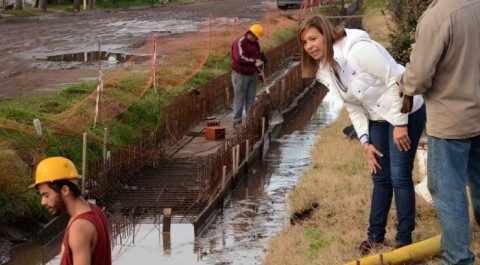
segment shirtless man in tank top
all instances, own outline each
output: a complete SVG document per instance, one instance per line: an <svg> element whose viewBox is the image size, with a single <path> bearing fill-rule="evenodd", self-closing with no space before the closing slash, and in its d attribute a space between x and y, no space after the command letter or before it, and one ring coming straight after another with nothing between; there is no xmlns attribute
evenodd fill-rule
<svg viewBox="0 0 480 265"><path fill-rule="evenodd" d="M41 204L49 210L54 216L66 212L70 217L64 236L61 251L61 261L60 265L88 265L92 264L99 265L112 265L111 253L111 249L107 219L99 207L86 201L81 195L80 189L77 185L77 180L81 178L72 162L66 158L60 157L52 157L44 160L39 163L36 169L35 183L29 186L34 187L38 190L41 197Z"/></svg>

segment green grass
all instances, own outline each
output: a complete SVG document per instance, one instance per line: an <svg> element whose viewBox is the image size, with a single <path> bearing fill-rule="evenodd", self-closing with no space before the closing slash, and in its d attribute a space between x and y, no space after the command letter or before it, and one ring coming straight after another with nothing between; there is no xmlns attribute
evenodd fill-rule
<svg viewBox="0 0 480 265"><path fill-rule="evenodd" d="M86 82L67 87L64 89L57 91L45 91L41 93L37 92L24 96L18 97L4 101L3 100L0 106L0 121L5 120L11 120L30 125L34 118L50 120L52 115L60 113L71 108L75 104L86 97L96 89L96 82Z"/></svg>
<svg viewBox="0 0 480 265"><path fill-rule="evenodd" d="M35 189L30 189L23 192L14 193L8 194L0 194L0 223L8 223L12 224L24 220L43 220L51 218L50 213L44 207L40 205L40 197L38 193ZM10 218L13 216L15 218Z"/></svg>
<svg viewBox="0 0 480 265"><path fill-rule="evenodd" d="M354 174L360 170L364 168L364 161L361 156L360 158L356 157L352 157L352 158L347 160L347 161L335 163L333 169L337 171L341 174L349 175Z"/></svg>
<svg viewBox="0 0 480 265"><path fill-rule="evenodd" d="M27 8L26 8L22 10L13 9L4 11L0 11L0 13L2 13L14 15L18 17L27 17L34 16L36 15Z"/></svg>
<svg viewBox="0 0 480 265"><path fill-rule="evenodd" d="M158 1L146 0L138 0L118 1L114 2L113 0L108 0L110 1L97 1L97 8L128 8L135 7L152 6L159 2Z"/></svg>
<svg viewBox="0 0 480 265"><path fill-rule="evenodd" d="M362 7L362 11L366 10L367 9L374 9L379 8L383 9L384 7L383 1L381 0L364 0L363 3Z"/></svg>
<svg viewBox="0 0 480 265"><path fill-rule="evenodd" d="M279 31L275 32L274 35L275 37L275 41L273 42L273 46L277 46L296 36L296 29L286 29L288 30Z"/></svg>
<svg viewBox="0 0 480 265"><path fill-rule="evenodd" d="M322 230L317 228L311 227L310 227L306 229L305 233L305 237L308 242L308 260L312 261L316 259L317 257L316 252L317 254L320 250L324 249L329 246L332 241L332 240L327 238Z"/></svg>

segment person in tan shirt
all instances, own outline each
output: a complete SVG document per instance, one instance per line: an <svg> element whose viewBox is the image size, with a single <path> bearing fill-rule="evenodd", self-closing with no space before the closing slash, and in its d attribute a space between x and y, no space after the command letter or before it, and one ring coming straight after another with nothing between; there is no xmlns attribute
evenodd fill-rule
<svg viewBox="0 0 480 265"><path fill-rule="evenodd" d="M397 78L401 91L407 96L423 94L427 108L428 158L428 184L442 228L441 249L444 264L474 264L475 255L470 249L470 228L467 193L465 187L469 185L476 223L480 224L480 25L480 0L434 0L419 20L416 31L415 42L405 72Z"/></svg>

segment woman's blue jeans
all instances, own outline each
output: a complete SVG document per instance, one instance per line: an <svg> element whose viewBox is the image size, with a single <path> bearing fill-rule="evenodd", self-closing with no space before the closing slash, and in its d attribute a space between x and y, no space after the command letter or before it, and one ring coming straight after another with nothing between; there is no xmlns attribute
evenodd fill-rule
<svg viewBox="0 0 480 265"><path fill-rule="evenodd" d="M370 141L384 156L376 158L382 169L377 169L377 173L372 173L373 186L373 190L368 232L368 241L373 242L380 243L384 241L388 215L391 205L393 195L394 195L398 221L397 227L396 244L408 244L412 243L412 233L415 227L415 192L412 178L412 174L416 152L420 138L424 129L426 120L425 106L422 107L409 115L408 122L408 132L411 143L411 148L407 151L400 151L394 143L393 138L393 132L394 126L387 122L369 121L369 131Z"/></svg>
<svg viewBox="0 0 480 265"><path fill-rule="evenodd" d="M470 235L469 206L466 189L467 184L469 186L473 209L476 222L480 225L480 135L475 137L464 139L443 139L429 136L428 143L428 156L427 160L428 174L428 187L432 197L439 218L442 231L441 245L443 260L443 264L456 264L454 265L474 264L474 255L470 250Z"/></svg>

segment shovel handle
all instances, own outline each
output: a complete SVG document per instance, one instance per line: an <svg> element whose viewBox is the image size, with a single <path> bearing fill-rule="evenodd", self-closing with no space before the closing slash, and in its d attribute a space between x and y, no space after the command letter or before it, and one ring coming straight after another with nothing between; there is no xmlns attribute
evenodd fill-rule
<svg viewBox="0 0 480 265"><path fill-rule="evenodd" d="M265 76L262 72L261 75L261 77L264 84L267 84L267 81Z"/></svg>
<svg viewBox="0 0 480 265"><path fill-rule="evenodd" d="M264 84L267 84L267 81L264 73L263 70L263 65L262 67L262 68L261 68L257 66L258 71L259 69L259 73L261 76L262 80Z"/></svg>

